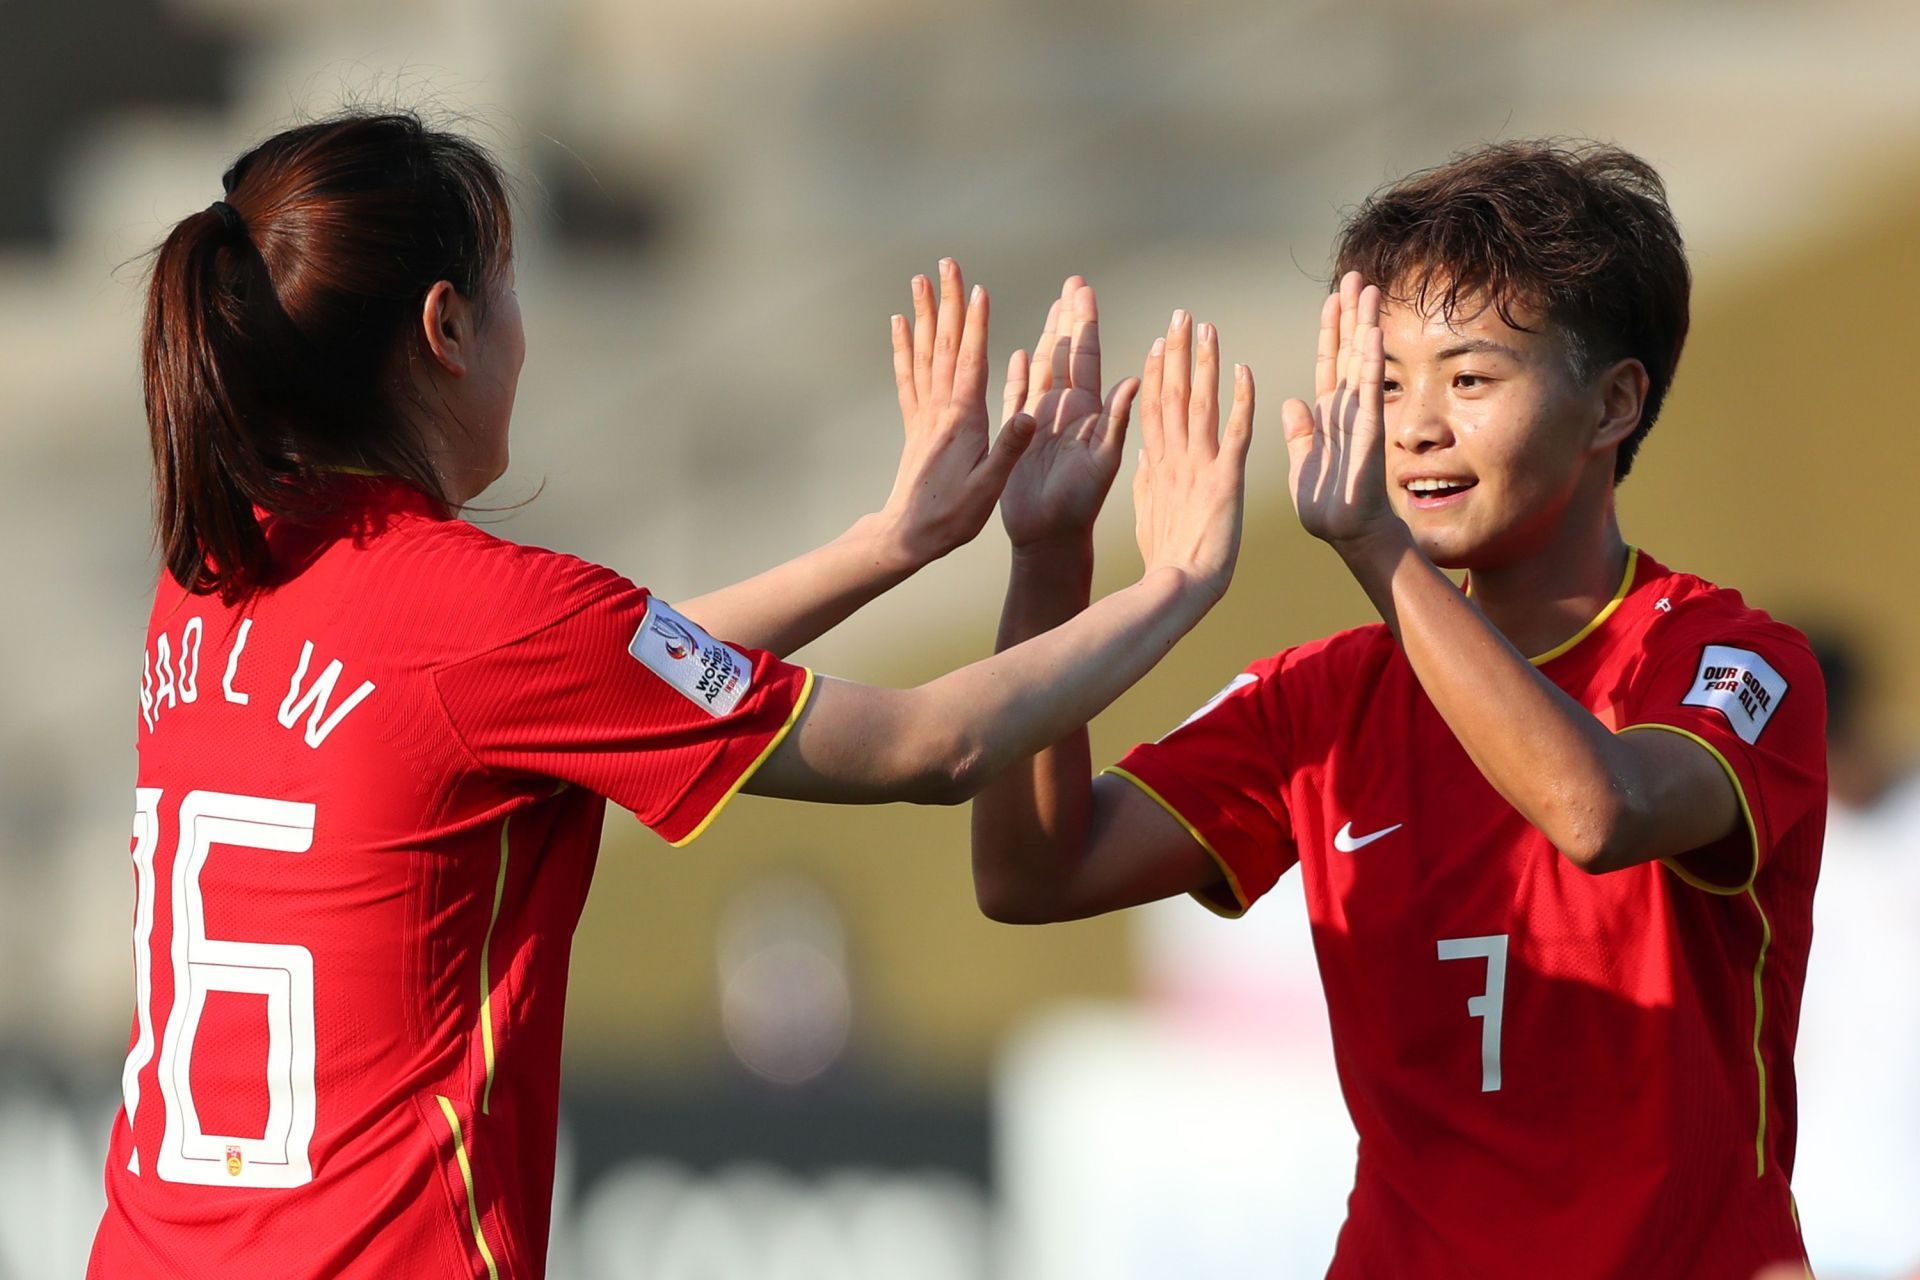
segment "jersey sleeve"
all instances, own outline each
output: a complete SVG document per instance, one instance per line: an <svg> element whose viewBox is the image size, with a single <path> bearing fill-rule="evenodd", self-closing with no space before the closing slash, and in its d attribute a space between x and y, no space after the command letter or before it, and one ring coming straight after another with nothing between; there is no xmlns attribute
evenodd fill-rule
<svg viewBox="0 0 1920 1280"><path fill-rule="evenodd" d="M1221 871L1221 882L1193 895L1215 913L1237 918L1269 890L1297 859L1286 801L1288 751L1278 699L1281 659L1273 658L1251 665L1178 727L1156 742L1138 745L1108 770L1136 785L1177 820L1210 855Z"/></svg>
<svg viewBox="0 0 1920 1280"><path fill-rule="evenodd" d="M1824 684L1812 652L1800 633L1763 617L1727 619L1703 612L1693 617L1675 615L1671 628L1630 683L1622 706L1621 731L1666 731L1690 738L1712 753L1735 787L1741 809L1741 827L1721 842L1664 862L1686 882L1717 893L1740 892L1747 888L1788 833L1824 806L1826 797Z"/></svg>
<svg viewBox="0 0 1920 1280"><path fill-rule="evenodd" d="M553 590L558 617L432 673L443 710L467 753L484 769L554 778L586 788L617 802L677 847L699 835L786 735L811 693L812 673L769 654L717 641L667 605L613 572L576 561Z"/></svg>

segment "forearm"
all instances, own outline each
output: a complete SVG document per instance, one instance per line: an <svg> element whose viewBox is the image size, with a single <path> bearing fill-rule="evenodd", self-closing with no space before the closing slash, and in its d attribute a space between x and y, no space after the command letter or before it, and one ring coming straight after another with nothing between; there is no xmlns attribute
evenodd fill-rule
<svg viewBox="0 0 1920 1280"><path fill-rule="evenodd" d="M1091 606L1062 626L917 688L899 690L821 679L797 724L746 784L752 794L837 803L961 803L973 798L998 772L1080 728L1155 664L1213 603L1219 591L1174 569L1161 569Z"/></svg>
<svg viewBox="0 0 1920 1280"><path fill-rule="evenodd" d="M869 515L854 524L846 533L821 547L746 580L675 605L678 610L716 638L785 656L829 631L871 601L908 578L920 567L881 517Z"/></svg>
<svg viewBox="0 0 1920 1280"><path fill-rule="evenodd" d="M1016 762L1077 733L1081 738L1077 757L1058 757L1050 778L1076 760L1084 786L1086 756L1083 727L1154 666L1215 602L1217 591L1176 570L1160 568L1129 587L1092 604L1064 624L912 691L917 714L959 736L953 749L965 765L960 789L973 796Z"/></svg>
<svg viewBox="0 0 1920 1280"><path fill-rule="evenodd" d="M1050 885L1063 881L1085 846L1091 804L1090 757L1087 731L1083 723L1029 757L1019 760L992 779L976 797L972 809L972 852L976 891L983 904L1008 897L1013 887L1035 882ZM1068 543L1014 554L995 652L1004 651L1064 624L1088 607L1094 566L1090 534Z"/></svg>
<svg viewBox="0 0 1920 1280"><path fill-rule="evenodd" d="M1422 687L1481 773L1509 803L1575 863L1596 872L1657 856L1680 853L1702 842L1701 827L1686 820L1685 798L1671 793L1671 783L1588 711L1544 677L1406 537L1396 537L1372 546L1341 547L1342 555L1400 644Z"/></svg>

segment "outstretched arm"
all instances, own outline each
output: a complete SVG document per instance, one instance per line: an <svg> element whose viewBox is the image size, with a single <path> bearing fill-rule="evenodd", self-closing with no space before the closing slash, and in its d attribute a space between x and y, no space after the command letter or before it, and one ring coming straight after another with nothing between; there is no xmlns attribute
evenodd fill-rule
<svg viewBox="0 0 1920 1280"><path fill-rule="evenodd" d="M1304 528L1337 550L1399 642L1428 696L1487 780L1576 865L1596 874L1699 849L1731 833L1741 819L1734 787L1710 751L1689 739L1665 732L1616 734L1542 675L1419 549L1389 504L1385 481L1384 368L1379 291L1351 273L1323 308L1315 406L1289 400L1283 410L1293 498Z"/></svg>
<svg viewBox="0 0 1920 1280"><path fill-rule="evenodd" d="M1035 352L1032 379L1022 378L1018 357L1008 385L1030 381L1027 403L1040 432L1009 484L1001 509L1015 551L997 645L1011 652L1077 617L1087 605L1092 573L1092 522L1118 469L1128 403L1138 394L1144 444L1135 484L1136 530L1149 561L1175 500L1177 475L1206 475L1223 464L1236 468L1251 426L1254 393L1249 373L1236 369L1231 417L1224 442L1218 438L1218 344L1211 325L1193 326L1185 312L1176 312L1165 337L1153 344L1139 385L1127 379L1101 404L1097 305L1093 292L1077 278L1070 279ZM1177 822L1136 787L1114 778L1092 779L1084 718L997 777L977 798L971 819L976 896L985 915L1008 922L1033 923L1081 917L1204 887L1220 876L1206 852ZM1198 369L1189 375L1193 346L1198 345Z"/></svg>
<svg viewBox="0 0 1920 1280"><path fill-rule="evenodd" d="M1078 612L1062 625L918 688L894 691L824 680L796 726L747 785L756 794L835 802L912 801L955 804L975 794L1013 763L1077 730L1152 667L1225 591L1237 553L1244 494L1244 462L1251 429L1251 382L1243 378L1236 385L1235 412L1223 439L1210 419L1202 441L1168 450L1138 488L1144 500L1139 517L1145 571L1140 581Z"/></svg>
<svg viewBox="0 0 1920 1280"><path fill-rule="evenodd" d="M971 540L986 522L1013 466L1031 437L1031 423L1016 415L989 447L985 392L989 299L977 286L969 300L959 266L950 259L941 262L938 310L931 283L922 275L912 281L914 317L892 317L893 366L906 438L893 490L880 511L861 517L846 533L821 547L749 579L678 604L678 610L716 637L783 656L812 641L929 563Z"/></svg>

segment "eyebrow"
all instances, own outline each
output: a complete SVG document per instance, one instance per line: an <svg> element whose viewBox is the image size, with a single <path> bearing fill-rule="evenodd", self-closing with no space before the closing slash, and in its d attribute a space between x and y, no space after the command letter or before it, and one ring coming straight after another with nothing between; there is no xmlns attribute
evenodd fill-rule
<svg viewBox="0 0 1920 1280"><path fill-rule="evenodd" d="M1520 351L1508 345L1482 338L1465 338L1439 351L1435 358L1443 361L1470 354L1492 354L1504 356L1523 363L1525 358ZM1391 353L1384 353L1385 362L1399 363L1398 358Z"/></svg>

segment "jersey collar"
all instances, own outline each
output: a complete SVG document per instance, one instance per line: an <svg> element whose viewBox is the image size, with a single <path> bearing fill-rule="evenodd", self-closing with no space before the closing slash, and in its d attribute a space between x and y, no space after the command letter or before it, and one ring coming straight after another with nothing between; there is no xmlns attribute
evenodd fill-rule
<svg viewBox="0 0 1920 1280"><path fill-rule="evenodd" d="M1536 666L1540 666L1567 653L1596 631L1616 612L1631 590L1640 558L1638 547L1629 546L1623 576L1613 596L1592 618L1569 638L1543 653L1529 658L1529 662Z"/></svg>

